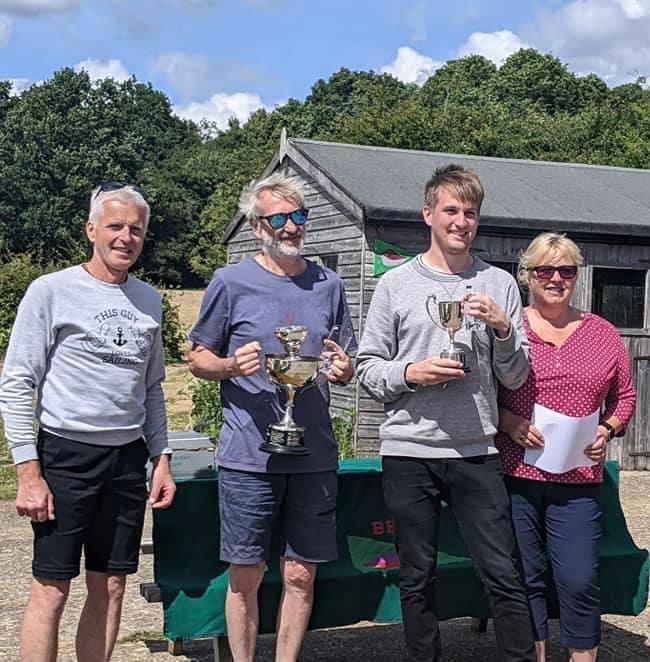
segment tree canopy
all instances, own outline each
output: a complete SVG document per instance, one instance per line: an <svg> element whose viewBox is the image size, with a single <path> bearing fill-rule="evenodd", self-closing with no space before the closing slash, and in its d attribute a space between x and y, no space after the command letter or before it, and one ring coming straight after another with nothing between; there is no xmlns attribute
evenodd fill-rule
<svg viewBox="0 0 650 662"><path fill-rule="evenodd" d="M272 111L258 110L243 125L233 119L227 129L206 136L201 127L176 117L165 94L133 79L119 84L110 79L92 83L86 73L63 69L44 82L12 97L10 83L0 81L0 264L22 254L39 264L65 265L85 259L87 248L83 233L91 188L105 180L134 182L145 190L152 209L149 237L139 267L154 282L188 286L203 284L226 256L219 240L234 212L242 185L259 175L278 146L280 130L285 126L290 136L393 147L516 158L539 159L648 168L650 164L650 93L643 78L612 89L594 75L576 76L557 58L524 48L507 59L500 67L477 55L451 61L436 71L422 87L403 83L390 75L341 69L326 80L317 80L304 101L292 99Z"/></svg>

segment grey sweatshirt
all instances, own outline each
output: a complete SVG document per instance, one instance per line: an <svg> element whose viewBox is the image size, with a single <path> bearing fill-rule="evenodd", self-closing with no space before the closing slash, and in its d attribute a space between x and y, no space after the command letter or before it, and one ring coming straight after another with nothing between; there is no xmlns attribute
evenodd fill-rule
<svg viewBox="0 0 650 662"><path fill-rule="evenodd" d="M380 427L381 454L429 458L468 457L496 453L493 441L498 421L497 380L511 390L525 383L529 370L528 343L523 325L521 300L516 283L508 273L475 257L472 266L462 274L447 274L432 270L416 259L383 275L378 283L369 308L357 357L357 376L362 385L372 397L384 404L386 418ZM463 328L456 333L455 342L466 353L466 362L471 371L463 378L432 386L410 386L404 379L408 364L436 356L449 345L448 333L435 325L427 314L426 299L435 294L436 301L462 300L470 283L476 293L480 289L479 282L484 283L485 290L512 320L509 336L500 340L490 328Z"/></svg>
<svg viewBox="0 0 650 662"><path fill-rule="evenodd" d="M45 431L87 444L117 446L133 441L144 434L151 458L168 451L165 407L161 383L165 376L161 329L162 314L160 296L154 288L131 276L121 285L108 284L92 277L80 265L37 278L29 287L18 309L0 382L0 409L4 418L5 431L15 464L37 458L34 425L35 417Z"/></svg>

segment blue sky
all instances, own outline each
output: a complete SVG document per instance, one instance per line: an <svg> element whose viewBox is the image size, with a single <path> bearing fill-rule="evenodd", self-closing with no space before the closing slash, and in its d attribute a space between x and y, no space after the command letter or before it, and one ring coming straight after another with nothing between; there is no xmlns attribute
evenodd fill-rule
<svg viewBox="0 0 650 662"><path fill-rule="evenodd" d="M483 54L498 64L523 45L556 55L578 74L595 72L612 85L634 80L639 75L650 75L650 0L458 0L454 3L425 0L386 1L382 0L330 0L326 2L293 0L0 0L0 79L12 80L15 92L52 76L53 72L63 67L85 68L93 78L110 76L120 81L134 74L138 80L150 82L169 96L178 115L198 120L203 116L225 127L229 115L243 120L258 107L272 108L292 96L303 100L316 80L328 77L343 66L357 70L387 71L405 81L421 83L447 60L472 53Z"/></svg>

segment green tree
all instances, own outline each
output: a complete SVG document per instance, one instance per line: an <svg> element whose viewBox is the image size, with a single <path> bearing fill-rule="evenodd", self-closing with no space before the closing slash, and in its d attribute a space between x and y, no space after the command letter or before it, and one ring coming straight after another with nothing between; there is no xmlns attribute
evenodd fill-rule
<svg viewBox="0 0 650 662"><path fill-rule="evenodd" d="M481 105L494 96L494 84L497 74L497 66L483 56L473 55L461 59L449 61L429 78L423 86L420 93L422 104L431 113L444 113L448 104L461 104L469 106Z"/></svg>
<svg viewBox="0 0 650 662"><path fill-rule="evenodd" d="M135 182L146 188L151 184L152 210L151 235L157 238L155 252L149 241L141 259L152 275L179 280L188 270L177 237L180 227L191 221L191 205L173 205L178 192L168 185L156 187L159 172L165 171L167 182L181 180L173 174L176 152L186 150L200 141L196 127L175 117L166 96L134 80L118 83L108 79L93 84L86 73L63 69L50 80L23 93L5 114L0 135L0 174L3 184L0 194L0 235L5 259L12 253L27 252L41 263L51 260L63 265L83 259L87 251L83 231L91 189L99 182L110 180ZM193 206L198 209L202 203L198 201Z"/></svg>
<svg viewBox="0 0 650 662"><path fill-rule="evenodd" d="M495 90L499 100L514 108L524 106L529 103L536 105L542 110L549 113L561 111L576 111L580 104L580 86L577 79L560 60L550 55L544 55L531 48L520 50L509 57L499 69L495 81Z"/></svg>

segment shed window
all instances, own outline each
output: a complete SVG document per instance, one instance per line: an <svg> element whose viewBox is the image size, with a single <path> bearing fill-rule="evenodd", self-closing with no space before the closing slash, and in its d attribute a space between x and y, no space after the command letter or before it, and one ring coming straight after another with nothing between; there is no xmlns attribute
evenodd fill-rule
<svg viewBox="0 0 650 662"><path fill-rule="evenodd" d="M323 255L321 258L323 266L337 273L338 261L338 254L329 254L327 255Z"/></svg>
<svg viewBox="0 0 650 662"><path fill-rule="evenodd" d="M644 328L644 316L645 284L646 272L642 270L599 268L594 267L593 272L592 305L592 311L606 319L619 328Z"/></svg>

